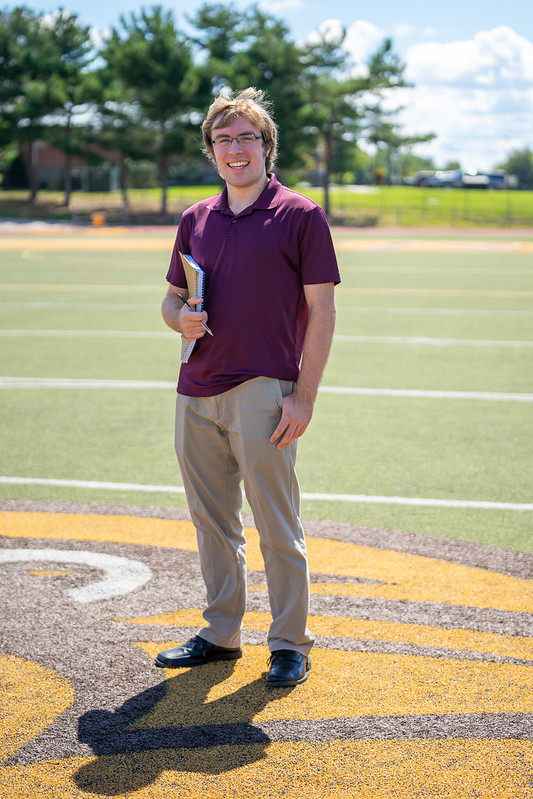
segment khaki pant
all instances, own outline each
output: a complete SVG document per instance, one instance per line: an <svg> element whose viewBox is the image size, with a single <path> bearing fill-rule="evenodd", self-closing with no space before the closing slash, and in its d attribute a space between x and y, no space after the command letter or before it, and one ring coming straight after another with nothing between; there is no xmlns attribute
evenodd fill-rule
<svg viewBox="0 0 533 799"><path fill-rule="evenodd" d="M190 397L178 395L176 409L176 450L192 519L196 527L202 572L207 592L207 606L203 615L208 625L198 632L205 639L220 646L239 647L241 642L242 620L246 604L246 545L241 517L242 498L241 480L253 513L265 564L272 621L268 636L269 650L292 649L307 655L314 641L306 627L309 602L309 573L304 535L299 516L299 488L295 472L296 441L280 451L268 440L280 419L283 397L292 392L293 383L259 376L229 391L212 397Z"/></svg>

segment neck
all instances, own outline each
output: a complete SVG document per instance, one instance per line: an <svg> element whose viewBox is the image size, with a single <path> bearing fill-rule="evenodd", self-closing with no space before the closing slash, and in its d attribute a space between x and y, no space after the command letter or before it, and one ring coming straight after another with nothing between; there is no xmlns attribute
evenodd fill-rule
<svg viewBox="0 0 533 799"><path fill-rule="evenodd" d="M228 201L229 206L235 215L238 214L255 202L262 193L269 181L268 176L265 174L264 178L251 186L241 187L232 185L227 183Z"/></svg>

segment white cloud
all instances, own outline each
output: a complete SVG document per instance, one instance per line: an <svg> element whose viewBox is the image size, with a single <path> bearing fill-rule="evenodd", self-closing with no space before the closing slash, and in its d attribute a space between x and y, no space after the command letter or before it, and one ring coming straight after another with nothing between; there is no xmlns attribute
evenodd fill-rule
<svg viewBox="0 0 533 799"><path fill-rule="evenodd" d="M521 82L533 80L533 43L506 26L501 26L491 30L479 31L472 39L443 43L433 41L416 44L409 48L405 57L407 63L406 76L410 81L439 84L469 84L496 85L501 82Z"/></svg>
<svg viewBox="0 0 533 799"><path fill-rule="evenodd" d="M318 41L320 38L324 37L326 41L339 39L338 38L342 35L343 27L342 23L336 19L325 19L318 27L316 31L310 34L309 39L310 42Z"/></svg>
<svg viewBox="0 0 533 799"><path fill-rule="evenodd" d="M414 87L410 89L391 90L388 100L391 108L406 106L397 116L402 130L407 135L421 135L432 132L437 135L433 141L413 148L418 154L432 157L439 168L451 160L459 160L464 168L490 169L504 161L512 150L533 147L533 43L505 25L488 30L481 30L470 39L439 43L435 30L427 29L418 35L434 37L432 41L421 41L408 47L401 55L406 66L405 77ZM367 61L389 33L364 20L357 20L348 28L345 44L356 66L356 74L364 73ZM333 35L342 29L341 22L329 20L321 25L321 31L328 31ZM398 25L395 33L413 37L408 25Z"/></svg>
<svg viewBox="0 0 533 799"><path fill-rule="evenodd" d="M346 29L346 37L343 46L349 52L357 74L365 70L368 59L375 51L386 35L383 31L372 23L359 19ZM310 43L317 42L322 36L327 39L339 39L345 27L338 19L326 19L319 25L317 29L308 36L306 41Z"/></svg>
<svg viewBox="0 0 533 799"><path fill-rule="evenodd" d="M413 45L406 53L406 76L414 85L413 89L395 97L396 102L404 101L405 109L399 116L405 132L413 134L432 131L438 135L433 142L418 146L415 151L432 156L439 167L451 160L459 160L463 167L474 167L480 170L489 169L504 161L513 149L531 146L533 137L533 44L508 27L501 26L487 31L479 31L471 40L443 43L435 42Z"/></svg>
<svg viewBox="0 0 533 799"><path fill-rule="evenodd" d="M370 22L362 21L356 21L348 28L345 42L345 46L352 56L356 64L360 66L367 62L368 58L376 51L386 35L382 30Z"/></svg>
<svg viewBox="0 0 533 799"><path fill-rule="evenodd" d="M398 116L402 129L406 134L421 134L433 131L438 136L432 142L415 147L416 153L433 157L437 166L442 167L450 160L459 160L463 167L473 167L479 170L489 169L504 161L512 149L531 146L531 119L533 115L533 86L528 92L487 89L480 87L466 90L462 87L448 86L419 85L410 90L398 90L392 93L391 101L396 105L401 104L405 106Z"/></svg>
<svg viewBox="0 0 533 799"><path fill-rule="evenodd" d="M404 93L405 110L400 115L406 133L436 132L437 140L416 150L433 155L439 166L451 159L459 159L463 166L473 166L479 169L488 169L505 160L512 149L531 146L533 137L531 122L533 115L533 44L508 27L502 26L490 30L480 31L470 40L445 43L433 42L413 45L406 53L406 76L414 85L413 89Z"/></svg>
<svg viewBox="0 0 533 799"><path fill-rule="evenodd" d="M109 38L111 34L111 30L109 28L105 29L100 29L93 26L90 31L90 36L93 47L98 51L102 49L104 45L104 41Z"/></svg>

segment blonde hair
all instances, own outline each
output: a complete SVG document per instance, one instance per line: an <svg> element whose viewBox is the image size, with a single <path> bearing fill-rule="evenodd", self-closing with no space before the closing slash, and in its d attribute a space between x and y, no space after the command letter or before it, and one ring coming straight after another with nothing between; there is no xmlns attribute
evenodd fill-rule
<svg viewBox="0 0 533 799"><path fill-rule="evenodd" d="M265 96L264 92L253 87L249 87L230 96L222 94L218 96L210 106L202 126L202 133L204 145L204 152L212 162L216 165L212 142L212 131L217 128L226 126L237 118L242 117L247 119L258 128L263 138L263 146L266 153L265 160L266 172L271 171L275 163L278 152L278 130L271 114L271 105Z"/></svg>

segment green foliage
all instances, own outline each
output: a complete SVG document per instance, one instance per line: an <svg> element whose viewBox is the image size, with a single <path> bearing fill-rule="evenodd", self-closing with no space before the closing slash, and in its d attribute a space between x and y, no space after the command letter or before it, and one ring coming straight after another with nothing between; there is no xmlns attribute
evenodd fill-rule
<svg viewBox="0 0 533 799"><path fill-rule="evenodd" d="M25 159L34 199L38 188L31 172L31 143L43 138L70 156L94 152L95 143L105 152L119 151L124 199L126 195L128 162L149 158L159 163L163 211L165 207L168 168L198 157L198 120L216 93L223 89L236 90L252 85L264 91L272 102L280 133L279 170L287 173L309 165L310 152L319 155L324 148L328 182L331 170L346 172L354 168L357 138L370 111L361 102L362 94L374 92L373 115L379 117L378 91L403 85L403 66L393 50L391 40L386 40L369 62L367 77L352 79L348 56L343 47L344 33L339 37L325 37L303 48L293 42L284 23L255 4L242 10L233 5L207 3L192 18L193 36L177 31L172 13L158 5L122 16L99 52L105 66L97 65L88 30L75 15L61 10L48 17L21 6L0 14L0 50L6 79L0 88L0 146L17 141ZM90 125L79 122L79 112L89 113ZM70 189L66 183L66 202Z"/></svg>
<svg viewBox="0 0 533 799"><path fill-rule="evenodd" d="M14 158L10 159L5 169L3 181L3 189L28 189L28 178L23 159L18 155Z"/></svg>
<svg viewBox="0 0 533 799"><path fill-rule="evenodd" d="M69 154L83 151L73 134L72 123L76 107L89 103L93 96L93 83L86 73L92 59L92 49L89 28L80 24L76 15L60 10L47 17L23 6L0 12L0 54L3 66L2 84L0 90L0 145L16 143L21 153L29 180L32 200L36 197L38 188L33 167L32 146L37 139L49 140Z"/></svg>
<svg viewBox="0 0 533 799"><path fill-rule="evenodd" d="M345 44L345 31L324 30L304 46L294 43L285 24L258 4L242 8L222 2L204 4L189 21L192 34L177 29L172 12L158 5L122 16L97 54L91 42L89 29L74 14L60 9L46 16L23 5L0 11L0 56L2 68L0 87L0 148L16 147L23 159L33 201L38 189L32 158L32 146L42 139L66 154L65 205L70 199L70 165L74 156L111 161L120 167L123 202L128 203L128 176L135 171L133 164L150 161L159 167L162 211L166 211L168 176L197 174L200 161L199 122L216 93L256 86L270 98L280 133L278 167L284 179L312 174L325 188L319 199L329 214L331 181L373 182L377 174L384 183L433 165L409 154L414 144L432 139L433 133L405 136L397 123L397 113L390 101L396 89L405 86L404 65L387 37L367 61L365 72L355 74ZM521 187L533 186L533 153L529 149L513 151L504 167L519 180ZM359 145L362 140L373 145L373 163Z"/></svg>
<svg viewBox="0 0 533 799"><path fill-rule="evenodd" d="M164 12L159 5L150 12L142 10L139 15L132 14L120 17L120 26L113 29L101 52L112 72L126 89L134 89L136 101L149 121L159 124L168 123L177 114L187 108L196 88L196 84L190 47L176 29L171 12Z"/></svg>
<svg viewBox="0 0 533 799"><path fill-rule="evenodd" d="M521 188L533 188L533 152L528 148L521 150L514 150L505 163L501 165L510 175L515 175Z"/></svg>
<svg viewBox="0 0 533 799"><path fill-rule="evenodd" d="M385 142L390 149L430 138L430 136L407 138L401 136L390 118L392 113L383 111L383 93L406 85L403 75L404 65L394 52L391 39L385 39L368 61L366 74L352 78L349 54L344 48L345 30L336 35L330 31L322 32L319 38L306 46L304 54L306 84L309 88L308 117L308 129L315 134L319 144L318 148L322 155L324 192L323 203L326 214L330 215L330 183L332 174L349 168L350 162L355 163L357 150L357 140L364 137L369 142L376 143Z"/></svg>
<svg viewBox="0 0 533 799"><path fill-rule="evenodd" d="M166 191L170 156L185 152L187 143L187 134L192 132L190 117L192 112L204 106L207 99L207 84L201 71L194 65L190 42L176 29L172 13L154 5L150 12L144 9L139 13L121 17L119 27L113 29L101 52L110 73L116 80L116 106L108 102L105 106L105 114L112 119L116 109L120 126L132 124L132 111L139 111L141 126L151 134L150 150L159 163L162 189L162 212L166 213ZM118 101L124 91L129 107ZM142 147L141 140L137 137L137 143Z"/></svg>
<svg viewBox="0 0 533 799"><path fill-rule="evenodd" d="M293 168L302 164L301 152L304 145L302 138L302 108L305 103L306 92L304 70L300 49L289 37L289 32L284 23L254 5L244 11L238 10L233 5L205 4L191 21L199 32L195 40L204 60L204 68L212 84L214 94L226 90L239 90L252 86L264 91L273 102L276 121L279 127L280 149L278 162L281 170Z"/></svg>

